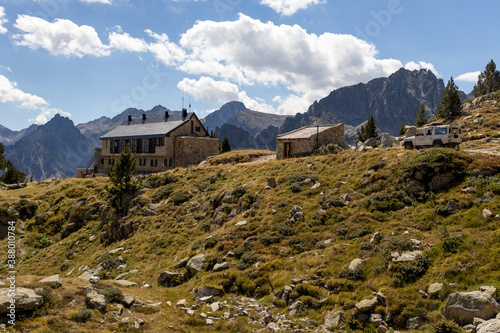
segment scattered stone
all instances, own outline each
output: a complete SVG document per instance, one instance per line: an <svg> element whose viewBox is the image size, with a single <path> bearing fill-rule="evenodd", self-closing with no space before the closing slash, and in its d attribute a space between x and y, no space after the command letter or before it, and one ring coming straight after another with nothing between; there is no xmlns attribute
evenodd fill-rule
<svg viewBox="0 0 500 333"><path fill-rule="evenodd" d="M401 262L405 262L414 261L417 257L422 255L422 251L405 251L400 254L399 252L395 252L393 253L398 255L395 258L394 255L392 261L396 263Z"/></svg>
<svg viewBox="0 0 500 333"><path fill-rule="evenodd" d="M91 235L89 238L89 242L93 242L96 238L96 236L95 235Z"/></svg>
<svg viewBox="0 0 500 333"><path fill-rule="evenodd" d="M157 280L158 284L162 286L171 287L173 287L181 284L183 279L183 274L175 272L163 271L160 275Z"/></svg>
<svg viewBox="0 0 500 333"><path fill-rule="evenodd" d="M486 320L479 318L475 317L473 320L473 323L471 323L475 326L477 326L485 322L486 322Z"/></svg>
<svg viewBox="0 0 500 333"><path fill-rule="evenodd" d="M370 241L370 244L377 244L379 243L381 239L381 235L380 231L376 231L372 237Z"/></svg>
<svg viewBox="0 0 500 333"><path fill-rule="evenodd" d="M114 254L124 250L124 247L121 247L117 248L113 250L109 251L109 254Z"/></svg>
<svg viewBox="0 0 500 333"><path fill-rule="evenodd" d="M367 139L364 143L367 147L370 147L374 148L378 146L379 144L380 146L380 141L375 139L376 138L371 138Z"/></svg>
<svg viewBox="0 0 500 333"><path fill-rule="evenodd" d="M482 323L476 327L476 332L479 333L496 333L500 332L500 320L498 319L491 319L493 320L484 321L486 322Z"/></svg>
<svg viewBox="0 0 500 333"><path fill-rule="evenodd" d="M488 218L489 218L493 215L491 211L489 209L485 208L482 213L483 217Z"/></svg>
<svg viewBox="0 0 500 333"><path fill-rule="evenodd" d="M377 296L378 303L384 306L386 305L386 298L384 294L380 291L375 294L376 298Z"/></svg>
<svg viewBox="0 0 500 333"><path fill-rule="evenodd" d="M210 303L210 307L213 313L214 312L221 310L222 308L223 307L221 302L215 302L211 304Z"/></svg>
<svg viewBox="0 0 500 333"><path fill-rule="evenodd" d="M190 258L186 265L187 270L193 275L195 275L200 272L205 268L206 262L206 257L204 253L197 255Z"/></svg>
<svg viewBox="0 0 500 333"><path fill-rule="evenodd" d="M15 296L8 295L13 292L8 288L0 288L0 314L3 315L11 312L8 308L12 304L11 301L14 300L15 308L16 312L29 311L33 310L42 305L44 301L42 296L36 294L34 290L26 288L20 287L15 287Z"/></svg>
<svg viewBox="0 0 500 333"><path fill-rule="evenodd" d="M450 201L449 199L447 206L447 210L450 214L453 213L459 209L459 207L455 201L456 200L451 199Z"/></svg>
<svg viewBox="0 0 500 333"><path fill-rule="evenodd" d="M214 321L212 319L208 318L206 320L206 325L212 326L214 323Z"/></svg>
<svg viewBox="0 0 500 333"><path fill-rule="evenodd" d="M58 288L62 286L62 282L59 274L55 274L57 275L50 276L39 281L39 282L47 285L51 287L52 288Z"/></svg>
<svg viewBox="0 0 500 333"><path fill-rule="evenodd" d="M117 275L114 280L122 280L129 274L127 273L124 273Z"/></svg>
<svg viewBox="0 0 500 333"><path fill-rule="evenodd" d="M342 321L345 317L345 313L341 311L337 311L337 312L327 315L325 318L324 326L328 328L329 327L334 327L339 326Z"/></svg>
<svg viewBox="0 0 500 333"><path fill-rule="evenodd" d="M487 320L495 317L500 311L500 306L493 297L480 291L470 292L452 293L449 297L443 310L443 314L447 319L451 319L465 324L469 324L473 322L474 317L481 318Z"/></svg>
<svg viewBox="0 0 500 333"><path fill-rule="evenodd" d="M278 332L280 331L280 327L277 323L273 322L271 322L267 325L267 329L272 333Z"/></svg>
<svg viewBox="0 0 500 333"><path fill-rule="evenodd" d="M114 280L115 283L118 284L123 287L139 287L138 283L126 280Z"/></svg>
<svg viewBox="0 0 500 333"><path fill-rule="evenodd" d="M355 304L355 308L361 313L365 313L370 311L374 309L378 304L378 301L376 297L371 299L366 299L359 302Z"/></svg>
<svg viewBox="0 0 500 333"><path fill-rule="evenodd" d="M481 292L488 294L491 296L495 299L497 299L497 289L493 286L481 286L480 289Z"/></svg>
<svg viewBox="0 0 500 333"><path fill-rule="evenodd" d="M126 307L128 308L132 306L134 303L134 296L129 294L123 294L122 304Z"/></svg>
<svg viewBox="0 0 500 333"><path fill-rule="evenodd" d="M341 194L340 197L343 200L347 202L352 201L352 197L348 194L344 193L345 194Z"/></svg>
<svg viewBox="0 0 500 333"><path fill-rule="evenodd" d="M367 147L366 146L363 142L359 142L356 144L356 148L358 152L362 152L366 150Z"/></svg>
<svg viewBox="0 0 500 333"><path fill-rule="evenodd" d="M245 226L247 225L247 221L243 220L244 221L240 221L235 224L235 226Z"/></svg>
<svg viewBox="0 0 500 333"><path fill-rule="evenodd" d="M427 293L428 294L430 298L437 298L442 291L444 287L443 283L434 283L429 286Z"/></svg>
<svg viewBox="0 0 500 333"><path fill-rule="evenodd" d="M317 182L309 189L315 190L313 189L317 189L322 185L318 182Z"/></svg>
<svg viewBox="0 0 500 333"><path fill-rule="evenodd" d="M357 258L352 260L348 267L348 270L353 271L357 271L355 270L361 269L361 268L363 264L363 260L359 258Z"/></svg>
<svg viewBox="0 0 500 333"><path fill-rule="evenodd" d="M409 330L415 330L419 328L423 321L422 320L420 317L412 317L414 318L409 318L406 322L406 328Z"/></svg>
<svg viewBox="0 0 500 333"><path fill-rule="evenodd" d="M176 307L185 307L187 306L187 302L186 299L182 299L180 300L176 303Z"/></svg>
<svg viewBox="0 0 500 333"><path fill-rule="evenodd" d="M293 316L297 313L298 309L299 309L303 306L303 302L301 301L295 301L289 308L289 312L287 313L291 316Z"/></svg>
<svg viewBox="0 0 500 333"><path fill-rule="evenodd" d="M388 328L384 325L380 325L377 329L377 333L384 333L388 331ZM393 332L395 333L398 331Z"/></svg>
<svg viewBox="0 0 500 333"><path fill-rule="evenodd" d="M215 264L212 270L214 272L219 272L228 269L229 267L226 261L221 263Z"/></svg>
<svg viewBox="0 0 500 333"><path fill-rule="evenodd" d="M369 322L376 328L378 328L381 324L382 326L383 318L382 320L382 315L378 314L371 313L370 316Z"/></svg>
<svg viewBox="0 0 500 333"><path fill-rule="evenodd" d="M198 297L197 302L202 303L209 303L213 300L213 296L204 296L199 298Z"/></svg>
<svg viewBox="0 0 500 333"><path fill-rule="evenodd" d="M126 268L126 264L122 264L120 265L115 269L120 270L124 270Z"/></svg>
<svg viewBox="0 0 500 333"><path fill-rule="evenodd" d="M95 284L99 283L100 282L100 278L96 276L93 276L88 279L90 283Z"/></svg>
<svg viewBox="0 0 500 333"><path fill-rule="evenodd" d="M422 290L418 290L418 292L422 298L427 299L429 298L429 296L426 292Z"/></svg>
<svg viewBox="0 0 500 333"><path fill-rule="evenodd" d="M96 309L100 311L100 312L104 312L106 305L105 295L100 294L95 290L91 290L87 293L86 298L86 303L88 308L92 309Z"/></svg>
<svg viewBox="0 0 500 333"><path fill-rule="evenodd" d="M222 295L222 292L218 289L212 287L206 286L205 286L195 293L197 299L200 298L208 296L213 296L213 297Z"/></svg>
<svg viewBox="0 0 500 333"><path fill-rule="evenodd" d="M390 133L382 133L380 137L381 145L382 149L383 148L392 146L393 142L392 137L388 134Z"/></svg>

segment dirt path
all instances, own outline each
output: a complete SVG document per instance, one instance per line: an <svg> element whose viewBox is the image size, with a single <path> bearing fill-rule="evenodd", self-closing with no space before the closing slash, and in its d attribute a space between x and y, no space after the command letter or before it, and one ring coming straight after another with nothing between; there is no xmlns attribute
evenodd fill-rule
<svg viewBox="0 0 500 333"><path fill-rule="evenodd" d="M267 155L258 157L248 162L240 163L238 164L251 164L262 163L270 161L276 159L276 155L274 154L270 154L272 155Z"/></svg>

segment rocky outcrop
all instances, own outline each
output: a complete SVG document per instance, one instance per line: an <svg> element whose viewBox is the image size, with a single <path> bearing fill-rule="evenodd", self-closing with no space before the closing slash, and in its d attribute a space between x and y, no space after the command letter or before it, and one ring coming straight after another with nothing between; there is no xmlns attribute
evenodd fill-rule
<svg viewBox="0 0 500 333"><path fill-rule="evenodd" d="M500 332L500 319L493 319L484 322L480 324L476 327L476 333L496 333Z"/></svg>
<svg viewBox="0 0 500 333"><path fill-rule="evenodd" d="M11 300L14 299L15 308L15 312L31 311L37 308L43 304L44 300L42 296L36 294L34 290L26 288L21 287L17 287L15 290L15 297L11 295L12 291L8 288L4 288L0 289L0 314L3 315L11 312L8 307L12 305Z"/></svg>
<svg viewBox="0 0 500 333"><path fill-rule="evenodd" d="M478 291L473 292L451 293L443 310L443 314L447 319L451 319L464 324L468 324L473 323L474 318L480 318L486 320L493 318L500 312L500 306L494 298L489 294Z"/></svg>
<svg viewBox="0 0 500 333"><path fill-rule="evenodd" d="M337 312L327 315L324 320L324 325L326 328L335 327L339 325L340 325L345 316L345 313L341 311L337 311Z"/></svg>
<svg viewBox="0 0 500 333"><path fill-rule="evenodd" d="M57 275L50 276L39 281L39 283L45 284L51 287L52 288L58 288L62 286L62 282L59 274L55 274Z"/></svg>
<svg viewBox="0 0 500 333"><path fill-rule="evenodd" d="M165 271L160 274L160 275L157 280L158 284L162 286L169 287L173 287L182 284L184 277L182 273L166 271Z"/></svg>
<svg viewBox="0 0 500 333"><path fill-rule="evenodd" d="M92 309L96 309L102 312L104 312L106 305L106 301L104 295L103 295L99 293L95 290L91 290L87 293L86 298L86 303L88 308Z"/></svg>
<svg viewBox="0 0 500 333"><path fill-rule="evenodd" d="M203 271L205 267L206 263L206 258L205 254L199 254L189 259L187 263L186 267L189 273L194 276L195 275L201 271Z"/></svg>

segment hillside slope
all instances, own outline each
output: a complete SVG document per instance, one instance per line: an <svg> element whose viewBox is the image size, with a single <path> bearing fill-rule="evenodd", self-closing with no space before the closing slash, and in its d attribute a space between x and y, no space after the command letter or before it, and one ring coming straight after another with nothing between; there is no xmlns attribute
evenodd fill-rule
<svg viewBox="0 0 500 333"><path fill-rule="evenodd" d="M78 331L210 332L251 332L255 329L313 332L334 332L335 316L344 316L338 327L351 332L374 332L376 324L402 331L430 331L436 327L457 327L442 315L449 295L454 292L477 291L482 286L500 287L500 255L498 221L500 210L500 156L456 151L446 149L431 149L420 152L395 147L383 150L355 151L254 164L231 164L233 151L227 155L227 164L179 169L163 174L137 179L139 190L127 199L129 210L124 218L117 217L110 205L107 178L62 180L29 184L25 189L0 192L0 215L2 223L17 217L18 284L34 288L42 277L60 273L64 288L43 293L49 301L34 317L16 323L16 329L29 329L33 332L54 331L69 332ZM464 145L474 144L477 149L492 149L495 139L486 142L481 134L492 130L492 123L500 115L498 95L469 107L465 127L470 136ZM91 289L108 297L108 304L100 311L93 309L83 315L94 303L85 300ZM129 294L134 300L132 307L119 310L119 293ZM88 275L98 275L102 281L90 288ZM468 124L468 120L477 120L478 109L487 121ZM215 295L204 303L195 298L202 295ZM443 283L437 292L428 289L433 283ZM139 284L130 287L116 278ZM219 163L224 163L223 155L216 158ZM0 245L7 249L7 238ZM85 273L88 280L77 278Z"/></svg>

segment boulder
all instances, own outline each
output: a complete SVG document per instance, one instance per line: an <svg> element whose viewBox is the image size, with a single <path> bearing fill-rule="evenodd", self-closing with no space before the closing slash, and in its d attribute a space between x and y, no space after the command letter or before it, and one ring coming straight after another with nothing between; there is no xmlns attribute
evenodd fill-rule
<svg viewBox="0 0 500 333"><path fill-rule="evenodd" d="M345 313L341 311L337 311L337 312L327 315L325 318L324 326L328 328L329 327L335 327L339 325L341 323L345 316Z"/></svg>
<svg viewBox="0 0 500 333"><path fill-rule="evenodd" d="M207 286L203 286L198 292L196 292L196 299L208 296L219 296L223 294L222 291L216 288L211 287Z"/></svg>
<svg viewBox="0 0 500 333"><path fill-rule="evenodd" d="M210 310L211 308L212 312L215 312L221 310L223 307L221 302L215 302L210 304Z"/></svg>
<svg viewBox="0 0 500 333"><path fill-rule="evenodd" d="M355 309L356 307L357 311L362 313L369 312L375 308L378 304L378 301L376 297L375 297L371 299L366 299L359 302L355 304Z"/></svg>
<svg viewBox="0 0 500 333"><path fill-rule="evenodd" d="M195 275L204 269L206 264L206 257L204 253L191 257L187 263L186 267L189 272L193 275Z"/></svg>
<svg viewBox="0 0 500 333"><path fill-rule="evenodd" d="M498 319L494 319L486 321L484 323L480 324L476 327L476 333L496 333L500 332L500 320Z"/></svg>
<svg viewBox="0 0 500 333"><path fill-rule="evenodd" d="M13 299L9 294L9 288L0 288L0 314L3 315L9 313L11 310L7 308L11 305L11 300L14 299L15 309L16 312L29 311L33 310L42 305L44 301L42 296L38 295L31 289L20 287L15 288L15 295Z"/></svg>
<svg viewBox="0 0 500 333"><path fill-rule="evenodd" d="M365 150L366 150L366 145L362 142L358 142L356 146L357 151L362 152Z"/></svg>
<svg viewBox="0 0 500 333"><path fill-rule="evenodd" d="M480 289L481 292L486 293L493 297L496 301L497 297L497 291L496 287L492 286L481 286Z"/></svg>
<svg viewBox="0 0 500 333"><path fill-rule="evenodd" d="M372 314L374 313L370 314L369 322L374 325L377 329L383 322L382 315L378 314Z"/></svg>
<svg viewBox="0 0 500 333"><path fill-rule="evenodd" d="M58 288L62 286L62 282L59 274L55 274L57 275L50 276L39 281L39 282L47 285L51 287L52 288Z"/></svg>
<svg viewBox="0 0 500 333"><path fill-rule="evenodd" d="M100 282L100 278L96 276L92 276L88 279L90 283L95 284L99 283Z"/></svg>
<svg viewBox="0 0 500 333"><path fill-rule="evenodd" d="M135 282L130 281L126 280L114 280L114 283L119 285L123 287L138 287L139 285Z"/></svg>
<svg viewBox="0 0 500 333"><path fill-rule="evenodd" d="M430 298L438 298L439 296L439 295L443 289L444 286L443 283L434 283L429 286L427 293L428 294Z"/></svg>
<svg viewBox="0 0 500 333"><path fill-rule="evenodd" d="M381 144L382 148L388 147L392 146L393 143L392 138L389 133L382 133L380 137Z"/></svg>
<svg viewBox="0 0 500 333"><path fill-rule="evenodd" d="M405 126L405 131L406 129L405 135L404 135L406 138L414 136L417 134L417 128L413 126Z"/></svg>
<svg viewBox="0 0 500 333"><path fill-rule="evenodd" d="M483 217L488 218L489 218L493 215L491 211L489 209L485 208L482 213Z"/></svg>
<svg viewBox="0 0 500 333"><path fill-rule="evenodd" d="M127 294L123 294L122 304L126 307L128 308L134 304L134 300L135 300L133 295Z"/></svg>
<svg viewBox="0 0 500 333"><path fill-rule="evenodd" d="M380 141L374 138L370 138L365 141L364 142L365 146L369 147L373 147L374 148L378 146L379 144L380 146Z"/></svg>
<svg viewBox="0 0 500 333"><path fill-rule="evenodd" d="M221 263L215 264L212 270L214 272L219 272L225 270L229 268L227 262L223 262Z"/></svg>
<svg viewBox="0 0 500 333"><path fill-rule="evenodd" d="M355 270L361 269L361 268L363 264L363 260L359 258L357 258L352 260L348 267L348 270L353 271L357 271Z"/></svg>
<svg viewBox="0 0 500 333"><path fill-rule="evenodd" d="M177 269L184 268L187 264L188 260L189 262L189 257L186 257L184 258L175 265L174 268Z"/></svg>
<svg viewBox="0 0 500 333"><path fill-rule="evenodd" d="M380 231L376 231L372 237L370 241L370 244L377 244L379 243L381 239L381 235Z"/></svg>
<svg viewBox="0 0 500 333"><path fill-rule="evenodd" d="M423 254L422 251L405 251L400 254L396 252L397 254L397 256L393 257L392 261L396 263L401 262L408 262L416 260L417 257L422 255Z"/></svg>
<svg viewBox="0 0 500 333"><path fill-rule="evenodd" d="M463 324L468 324L473 323L474 317L480 318L486 320L493 318L500 312L500 306L493 297L480 291L471 292L451 293L443 310L443 314L447 319L451 319Z"/></svg>
<svg viewBox="0 0 500 333"><path fill-rule="evenodd" d="M96 290L91 290L87 293L86 298L86 303L88 308L92 309L96 309L102 312L104 312L106 305L105 295L99 294Z"/></svg>
<svg viewBox="0 0 500 333"><path fill-rule="evenodd" d="M183 274L175 272L165 271L160 274L160 275L157 280L158 284L162 286L169 287L173 287L181 284L183 279Z"/></svg>

